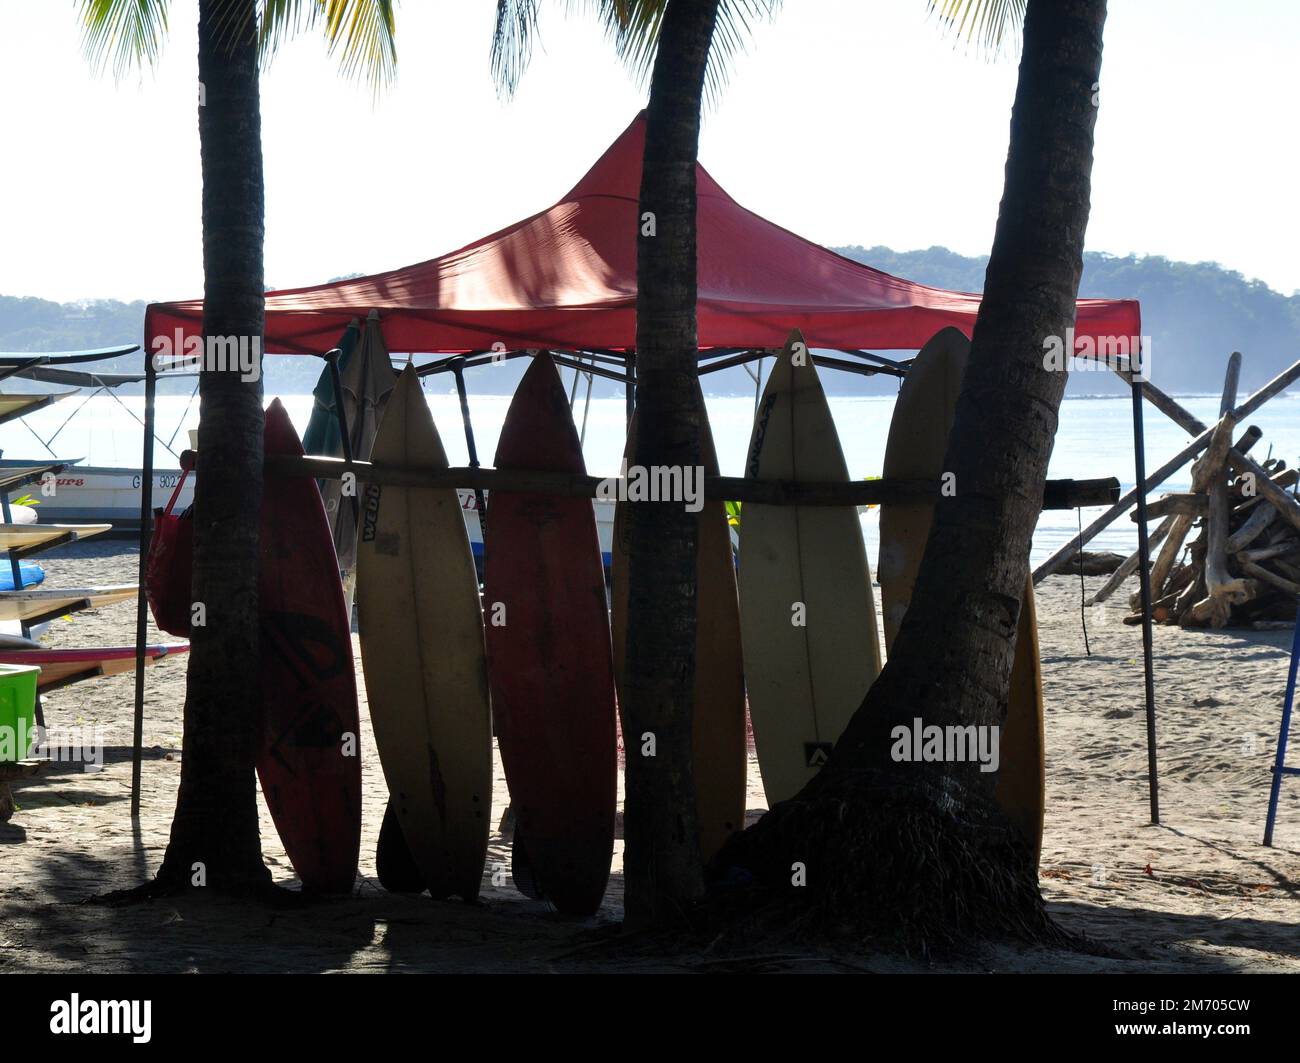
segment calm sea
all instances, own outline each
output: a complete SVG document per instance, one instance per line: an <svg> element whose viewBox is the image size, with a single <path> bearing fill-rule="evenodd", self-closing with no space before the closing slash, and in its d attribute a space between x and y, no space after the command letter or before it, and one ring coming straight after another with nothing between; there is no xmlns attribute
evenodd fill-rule
<svg viewBox="0 0 1300 1063"><path fill-rule="evenodd" d="M140 467L142 398L100 396L87 400L74 396L24 419L0 426L0 445L6 458L84 458L88 465ZM1049 475L1076 479L1115 476L1127 490L1134 481L1130 401L1126 398L1066 399ZM858 477L879 475L894 401L892 397L834 398L830 401L851 475ZM624 440L624 405L622 399L593 399L587 414L584 447L588 470L598 476L617 473ZM753 398L709 398L707 406L723 475L742 475L754 408ZM1255 454L1283 456L1291 466L1300 463L1300 394L1278 396L1249 419L1264 432ZM179 453L187 444L186 429L197 427L198 411L185 397L165 396L159 398L156 460L161 468L175 468L176 460L162 444ZM509 400L506 396L471 397L471 410L481 461L490 465ZM1189 442L1190 436L1153 408L1146 408L1147 468L1153 470ZM455 394L429 394L429 402L451 462L463 465L467 455ZM1034 537L1034 562L1042 560L1077 531L1078 511L1044 512ZM1136 526L1125 516L1096 538L1090 548L1127 553L1136 548ZM1217 417L1217 396L1182 398L1182 404L1207 424ZM311 414L311 395L290 395L283 398L300 432ZM878 541L878 511L863 516L870 558L875 561ZM1189 489L1187 466L1156 491ZM1100 510L1084 510L1081 518L1085 526ZM582 424L583 404L580 393L574 419Z"/></svg>

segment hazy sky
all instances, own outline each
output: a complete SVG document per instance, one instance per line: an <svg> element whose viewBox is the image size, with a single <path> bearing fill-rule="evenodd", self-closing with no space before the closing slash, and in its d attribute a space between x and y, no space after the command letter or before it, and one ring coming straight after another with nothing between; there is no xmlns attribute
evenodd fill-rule
<svg viewBox="0 0 1300 1063"><path fill-rule="evenodd" d="M542 44L514 102L498 101L487 68L494 0L402 0L399 6L399 82L374 105L367 90L339 77L316 35L286 47L262 82L269 284L290 288L353 272L374 272L434 257L546 207L567 190L643 105L644 93L623 71L595 27L554 0L543 11ZM925 18L926 0L788 0L774 24L760 28L748 55L738 61L721 106L706 116L700 160L741 204L824 244L885 244L900 250L942 244L966 254L988 253L1001 189L1016 63L971 57ZM1300 288L1300 136L1300 4L1290 0L1113 0L1107 33L1088 249L1218 262L1288 293ZM170 37L159 69L120 84L90 73L81 55L73 0L0 0L0 111L6 155L0 173L0 293L66 300L85 297L168 299L201 295L195 1L173 0Z"/></svg>

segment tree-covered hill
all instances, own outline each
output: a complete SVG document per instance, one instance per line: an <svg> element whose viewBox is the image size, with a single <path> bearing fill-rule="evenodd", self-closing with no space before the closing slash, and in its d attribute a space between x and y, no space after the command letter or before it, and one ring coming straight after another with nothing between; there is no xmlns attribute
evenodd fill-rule
<svg viewBox="0 0 1300 1063"><path fill-rule="evenodd" d="M1150 337L1152 380L1167 391L1213 393L1220 391L1226 359L1234 349L1243 352L1242 391L1253 390L1300 357L1300 292L1288 297L1214 263L1182 263L1157 256L1115 256L1088 252L1080 289L1081 297L1136 298L1142 303L1143 334ZM964 257L942 247L900 253L884 247L837 247L839 253L892 274L936 287L981 292L988 257ZM1070 394L1117 391L1119 382L1102 373L1076 373L1071 379Z"/></svg>

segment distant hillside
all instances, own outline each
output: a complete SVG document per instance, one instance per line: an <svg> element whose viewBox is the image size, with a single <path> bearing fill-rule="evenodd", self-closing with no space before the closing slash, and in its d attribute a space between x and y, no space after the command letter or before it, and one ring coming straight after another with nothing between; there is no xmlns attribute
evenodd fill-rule
<svg viewBox="0 0 1300 1063"><path fill-rule="evenodd" d="M1142 303L1143 333L1152 339L1152 380L1172 392L1216 393L1221 389L1226 358L1234 349L1243 352L1242 391L1255 389L1300 357L1300 292L1286 297L1263 284L1212 263L1175 262L1159 256L1123 257L1088 252L1080 289L1081 297L1136 298ZM961 291L982 292L987 256L965 257L940 247L901 253L884 247L836 247L839 253L883 271L925 284ZM1119 391L1119 382L1102 373L1075 373L1070 380L1070 394Z"/></svg>
<svg viewBox="0 0 1300 1063"><path fill-rule="evenodd" d="M1300 292L1288 297L1213 263L1174 262L1159 256L1123 257L1094 253L1086 255L1081 291L1083 296L1139 299L1142 304L1144 333L1152 338L1154 382L1176 393L1219 391L1226 356L1234 349L1244 352L1242 389L1254 389L1300 356ZM141 342L145 303L98 300L65 304L36 298L0 296L0 351L50 351L83 349ZM883 271L934 286L976 292L982 289L987 257L965 257L941 247L899 253L886 247L837 247L837 252ZM320 371L320 363L309 359L275 357L268 362L267 390L285 393L310 391ZM836 393L892 393L898 384L891 378L866 378L826 372L827 389ZM512 365L470 375L470 388L500 392L511 390L523 368ZM1108 373L1075 373L1070 382L1070 394L1118 393L1121 384ZM710 394L752 393L752 383L740 368L706 378ZM619 386L598 379L593 390L596 396L622 394ZM139 353L105 368L123 371L140 368Z"/></svg>

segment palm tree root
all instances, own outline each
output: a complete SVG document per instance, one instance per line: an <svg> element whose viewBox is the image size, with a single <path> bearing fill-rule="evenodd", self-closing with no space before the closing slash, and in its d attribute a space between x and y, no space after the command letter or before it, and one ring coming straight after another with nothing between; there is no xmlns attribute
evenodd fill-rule
<svg viewBox="0 0 1300 1063"><path fill-rule="evenodd" d="M733 837L712 863L707 919L718 931L718 945L745 947L781 936L931 955L966 952L993 941L1073 948L1087 947L1051 921L1038 888L1036 858L1028 842L1002 817L991 796L949 778L903 776L897 771L833 771L832 765L797 797L777 805L754 827Z"/></svg>

